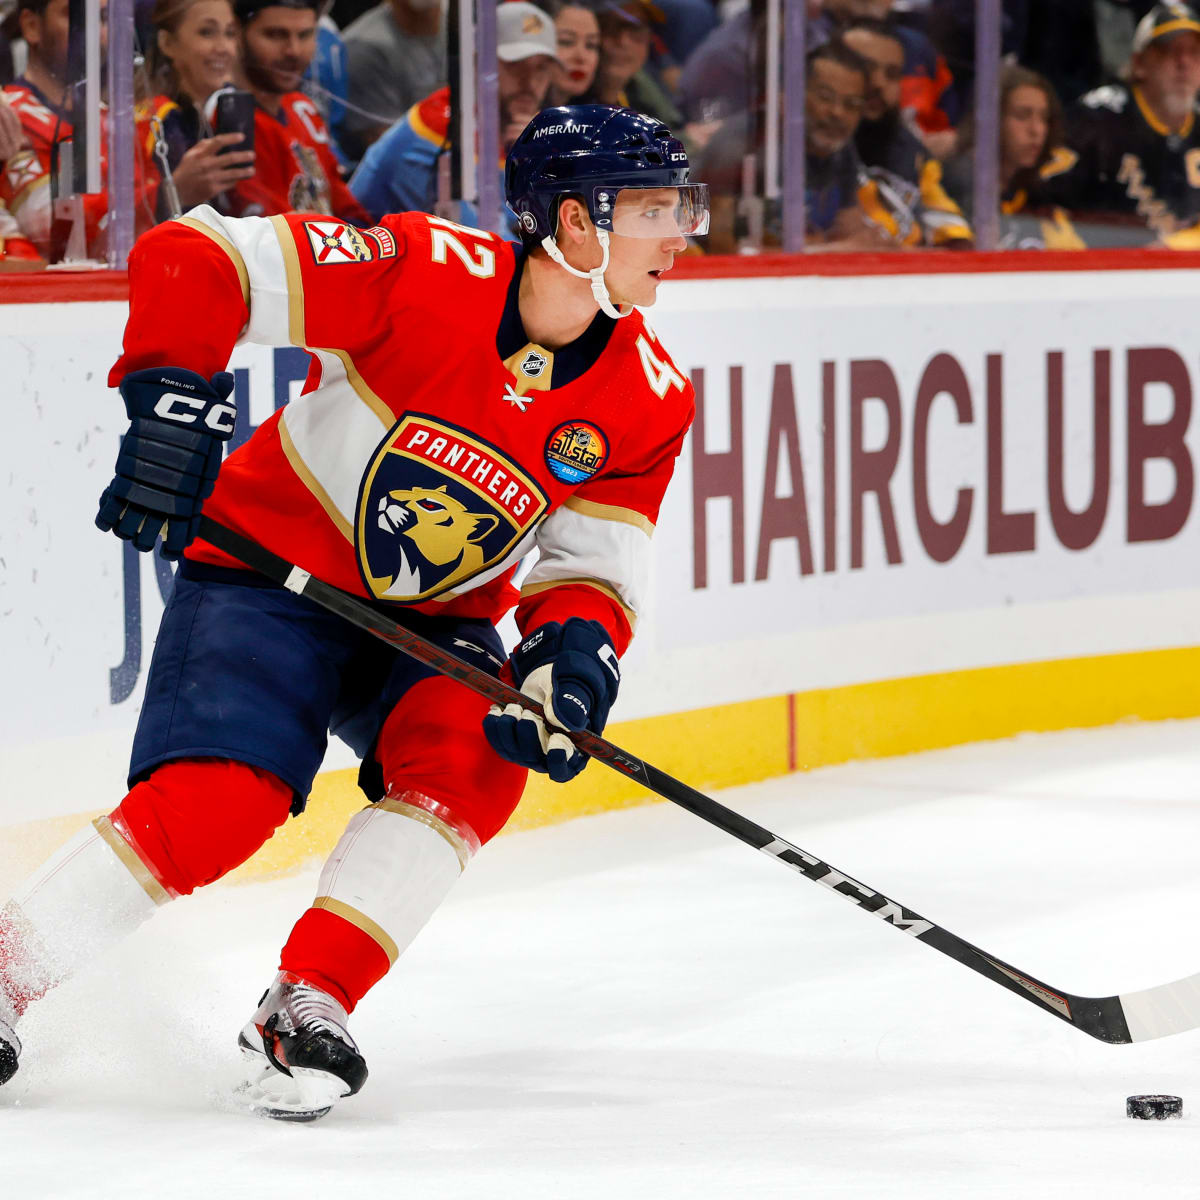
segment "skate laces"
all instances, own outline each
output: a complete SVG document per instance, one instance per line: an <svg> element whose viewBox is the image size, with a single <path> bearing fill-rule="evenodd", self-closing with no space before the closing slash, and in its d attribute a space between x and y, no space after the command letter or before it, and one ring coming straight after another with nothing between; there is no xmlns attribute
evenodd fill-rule
<svg viewBox="0 0 1200 1200"><path fill-rule="evenodd" d="M328 993L299 979L283 979L277 1001L271 1009L285 1017L294 1032L301 1030L330 1033L353 1047L354 1043L346 1028L348 1017L346 1010Z"/></svg>

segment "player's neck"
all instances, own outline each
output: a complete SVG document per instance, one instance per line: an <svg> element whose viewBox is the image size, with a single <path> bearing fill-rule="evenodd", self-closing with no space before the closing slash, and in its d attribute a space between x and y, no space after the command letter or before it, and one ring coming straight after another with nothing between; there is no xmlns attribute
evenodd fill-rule
<svg viewBox="0 0 1200 1200"><path fill-rule="evenodd" d="M548 349L557 349L574 341L585 332L597 314L598 307L588 281L570 275L547 257L531 252L527 257L519 289L518 303L522 323L529 340Z"/></svg>

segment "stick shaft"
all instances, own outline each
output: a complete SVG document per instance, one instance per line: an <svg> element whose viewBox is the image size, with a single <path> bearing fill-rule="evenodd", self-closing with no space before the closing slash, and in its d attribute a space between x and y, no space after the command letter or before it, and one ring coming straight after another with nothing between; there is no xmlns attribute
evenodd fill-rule
<svg viewBox="0 0 1200 1200"><path fill-rule="evenodd" d="M905 933L925 943L1026 1000L1100 1040L1119 1044L1133 1040L1118 996L1089 998L1058 991L982 950L650 764L597 735L585 731L569 735L580 750L755 849L766 854ZM542 715L539 706L510 686L435 645L360 599L321 581L254 542L207 517L201 517L199 536L260 574L345 618L352 624L457 681L499 705L514 703ZM1200 1010L1191 1025L1181 1024L1167 1032L1177 1032L1200 1022ZM1144 995L1156 993L1179 985L1165 985Z"/></svg>

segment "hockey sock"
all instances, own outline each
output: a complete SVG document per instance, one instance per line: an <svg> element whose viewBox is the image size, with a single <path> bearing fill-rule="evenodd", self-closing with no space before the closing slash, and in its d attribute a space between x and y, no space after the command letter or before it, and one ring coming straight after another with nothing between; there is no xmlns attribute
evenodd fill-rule
<svg viewBox="0 0 1200 1200"><path fill-rule="evenodd" d="M527 770L498 756L482 733L482 722L490 707L488 699L467 692L460 684L450 678L436 677L420 681L406 692L390 713L380 733L375 755L381 766L387 795L397 795L408 789L436 798L455 819L470 827L482 845L487 843L504 825L519 802L527 777Z"/></svg>
<svg viewBox="0 0 1200 1200"><path fill-rule="evenodd" d="M154 880L172 896L190 894L195 888L209 884L248 859L286 819L293 799L290 787L270 772L239 762L215 759L178 760L159 766L149 778L135 785L112 816L113 822Z"/></svg>
<svg viewBox="0 0 1200 1200"><path fill-rule="evenodd" d="M0 985L16 1015L82 964L99 955L146 920L170 895L150 877L107 817L100 817L83 829L30 876L0 912Z"/></svg>
<svg viewBox="0 0 1200 1200"><path fill-rule="evenodd" d="M0 992L16 1015L78 967L100 955L146 920L159 906L217 878L249 857L286 818L293 793L272 774L242 764L220 760L184 760L160 766L149 779L137 784L110 816L99 817L73 838L27 880L0 912Z"/></svg>
<svg viewBox="0 0 1200 1200"><path fill-rule="evenodd" d="M280 969L298 976L332 994L349 1012L385 973L414 938L451 889L480 843L469 827L455 821L444 805L411 789L391 796L355 815L322 870L316 899L294 928L281 955Z"/></svg>

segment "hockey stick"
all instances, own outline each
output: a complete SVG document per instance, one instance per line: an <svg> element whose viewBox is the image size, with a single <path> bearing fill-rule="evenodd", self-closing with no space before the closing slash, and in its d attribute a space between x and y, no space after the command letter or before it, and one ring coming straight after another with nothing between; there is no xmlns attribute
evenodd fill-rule
<svg viewBox="0 0 1200 1200"><path fill-rule="evenodd" d="M1052 988L973 945L599 736L585 732L570 736L579 749L727 833L843 897L868 912L1101 1041L1115 1044L1143 1041L1200 1027L1200 974L1146 990L1104 997L1081 997ZM200 537L265 577L339 615L360 628L502 706L513 702L538 713L539 707L511 687L419 636L363 601L317 579L254 542L207 517L200 518Z"/></svg>

